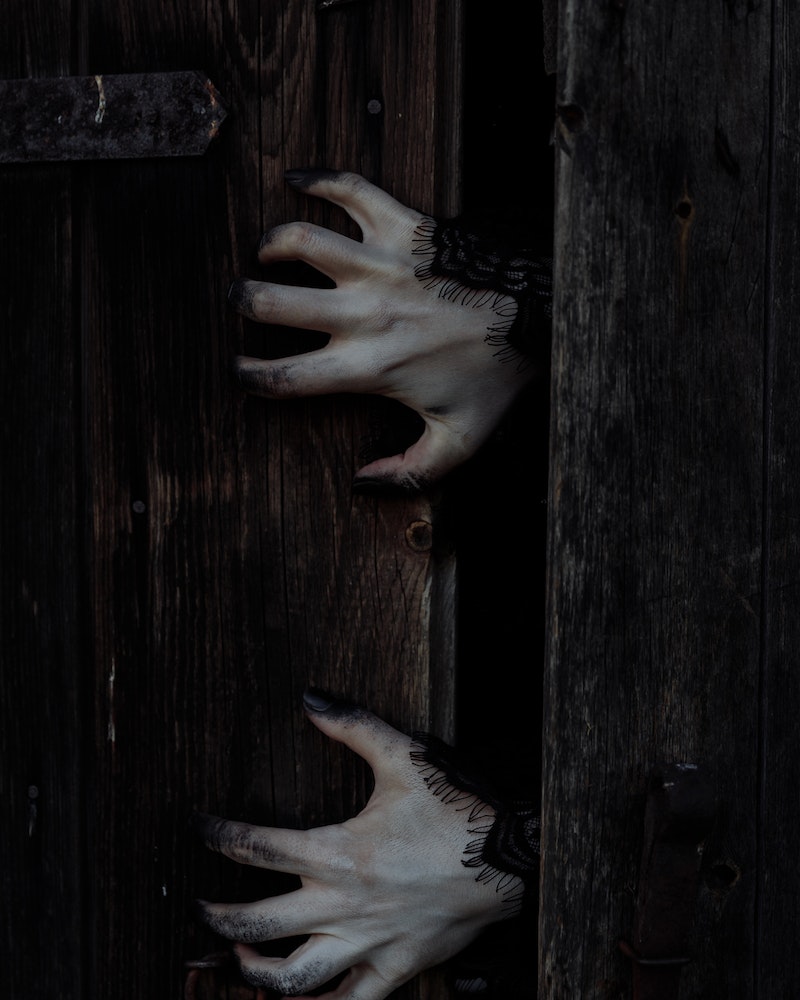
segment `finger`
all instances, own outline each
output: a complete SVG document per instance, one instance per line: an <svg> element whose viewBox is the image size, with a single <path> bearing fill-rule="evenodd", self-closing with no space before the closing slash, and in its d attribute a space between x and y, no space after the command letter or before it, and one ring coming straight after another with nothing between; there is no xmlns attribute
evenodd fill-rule
<svg viewBox="0 0 800 1000"><path fill-rule="evenodd" d="M322 227L305 222L298 221L278 226L267 232L262 238L258 253L259 261L264 264L289 260L300 260L312 266L336 282L353 273L360 275L374 267L375 251L368 250L363 243Z"/></svg>
<svg viewBox="0 0 800 1000"><path fill-rule="evenodd" d="M217 934L230 940L255 943L299 935L326 932L341 916L341 903L334 894L307 887L251 903L221 903L196 900L196 915L199 920Z"/></svg>
<svg viewBox="0 0 800 1000"><path fill-rule="evenodd" d="M474 445L474 449L466 446L456 435L437 425L427 424L420 439L402 453L378 459L359 469L354 478L353 487L356 491L373 493L388 492L413 493L425 491L468 458L478 446L478 441Z"/></svg>
<svg viewBox="0 0 800 1000"><path fill-rule="evenodd" d="M351 318L342 316L341 295L334 289L318 289L293 286L237 278L231 285L228 292L228 300L231 306L247 318L260 322L321 331L334 334L346 329Z"/></svg>
<svg viewBox="0 0 800 1000"><path fill-rule="evenodd" d="M316 875L320 867L318 850L314 850L313 839L309 831L262 827L197 812L192 818L191 824L195 832L208 847L239 863L302 876Z"/></svg>
<svg viewBox="0 0 800 1000"><path fill-rule="evenodd" d="M411 976L389 980L380 975L376 970L368 966L361 964L350 969L343 979L333 991L317 994L313 997L297 997L293 1000L384 1000L396 989Z"/></svg>
<svg viewBox="0 0 800 1000"><path fill-rule="evenodd" d="M317 350L291 357L272 360L241 356L233 360L233 372L243 389L256 395L274 399L282 399L342 393L372 393L374 375L364 368L365 360L355 351L343 344L326 346Z"/></svg>
<svg viewBox="0 0 800 1000"><path fill-rule="evenodd" d="M329 170L288 170L284 176L288 183L312 196L322 197L343 208L359 227L365 243L372 243L382 238L409 236L424 215L408 208L380 188L372 184L359 174Z"/></svg>
<svg viewBox="0 0 800 1000"><path fill-rule="evenodd" d="M345 970L360 958L351 945L341 939L330 936L316 937L311 938L285 958L264 956L247 944L237 944L234 949L239 961L243 976L251 985L276 990L282 995L297 996L321 986Z"/></svg>
<svg viewBox="0 0 800 1000"><path fill-rule="evenodd" d="M310 690L303 695L304 709L312 722L331 739L340 742L359 755L372 767L377 783L385 782L394 777L404 777L409 771L411 738L361 707L348 702L334 699L322 692Z"/></svg>

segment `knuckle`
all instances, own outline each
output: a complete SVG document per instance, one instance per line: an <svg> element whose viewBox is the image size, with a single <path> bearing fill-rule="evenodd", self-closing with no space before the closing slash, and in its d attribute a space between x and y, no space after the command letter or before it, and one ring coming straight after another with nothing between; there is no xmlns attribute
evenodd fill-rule
<svg viewBox="0 0 800 1000"><path fill-rule="evenodd" d="M360 863L358 856L358 846L361 838L352 835L344 824L343 828L335 827L321 828L315 831L317 836L313 844L308 847L324 859L327 871L334 877L351 877L359 873Z"/></svg>
<svg viewBox="0 0 800 1000"><path fill-rule="evenodd" d="M260 248L260 253L262 257L266 255L270 257L280 254L307 251L315 246L317 242L317 229L313 224L303 221L293 221L275 227L268 231L263 238Z"/></svg>
<svg viewBox="0 0 800 1000"><path fill-rule="evenodd" d="M257 317L262 318L266 318L279 307L281 298L280 290L275 286L265 283L261 283L253 289L251 301L251 312Z"/></svg>
<svg viewBox="0 0 800 1000"><path fill-rule="evenodd" d="M317 246L319 241L318 228L304 220L286 224L283 228L282 240L286 248L302 254L312 254Z"/></svg>
<svg viewBox="0 0 800 1000"><path fill-rule="evenodd" d="M343 171L337 177L337 181L342 187L347 189L351 195L359 196L361 194L365 193L370 186L369 182L360 174L349 171Z"/></svg>
<svg viewBox="0 0 800 1000"><path fill-rule="evenodd" d="M388 297L380 296L374 300L369 311L369 324L373 331L382 335L392 334L397 328L400 319L394 300Z"/></svg>

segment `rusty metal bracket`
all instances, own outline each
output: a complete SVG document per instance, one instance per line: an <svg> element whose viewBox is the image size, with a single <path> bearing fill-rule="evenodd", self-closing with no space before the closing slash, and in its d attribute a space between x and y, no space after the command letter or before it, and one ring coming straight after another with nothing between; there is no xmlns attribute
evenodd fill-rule
<svg viewBox="0 0 800 1000"><path fill-rule="evenodd" d="M0 80L0 163L20 163L188 156L201 156L216 137L227 114L220 95L205 74L194 70L181 72L6 80Z"/></svg>
<svg viewBox="0 0 800 1000"><path fill-rule="evenodd" d="M703 846L712 826L716 809L715 797L708 777L698 765L681 763L661 766L652 773L649 784L644 823L644 835L635 916L630 941L620 942L620 949L633 962L633 1000L677 1000L682 968L690 961L689 942L696 900Z"/></svg>

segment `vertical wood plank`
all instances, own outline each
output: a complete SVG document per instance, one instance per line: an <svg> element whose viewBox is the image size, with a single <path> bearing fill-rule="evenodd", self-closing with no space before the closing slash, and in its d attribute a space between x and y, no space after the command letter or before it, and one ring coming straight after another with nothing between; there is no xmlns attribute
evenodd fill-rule
<svg viewBox="0 0 800 1000"><path fill-rule="evenodd" d="M643 795L649 770L661 761L695 762L709 768L720 799L719 824L708 846L694 939L694 962L683 975L685 996L751 997L754 983L753 924L755 885L758 728L763 450L763 385L770 10L680 3L659 10L609 5L588 9L561 4L557 142L556 301L551 455L548 638L545 719L540 995L549 998L620 996L629 988L629 970L616 945L630 930L642 832Z"/></svg>
<svg viewBox="0 0 800 1000"><path fill-rule="evenodd" d="M362 137L348 115L370 128L361 75L353 92L343 78L366 65L410 96L407 163L425 151L408 193L431 203L441 178L441 143L410 142L412 132L445 132L399 62L409 41L419 47L421 73L433 73L438 5L367 12L321 22L313 4L233 3L205 7L188 1L166 7L155 2L121 10L90 3L85 48L88 73L202 67L218 86L231 112L222 140L204 162L96 165L83 174L87 384L92 522L91 580L96 697L94 827L96 944L93 971L98 996L180 995L184 962L221 946L185 916L191 897L249 899L286 886L286 879L238 868L188 842L185 825L193 807L253 821L307 826L348 816L366 800L371 780L358 760L325 742L299 711L302 691L309 683L331 688L367 704L398 726L453 731L452 555L437 550L433 499L397 500L353 497L349 483L377 411L366 401L347 397L279 405L244 397L226 373L230 356L263 341L264 330L246 327L224 305L231 278L254 269L255 248L264 227L299 216L333 217L285 188L283 169L328 160L337 150L361 167ZM433 979L399 996L439 996ZM252 995L220 980L217 988Z"/></svg>
<svg viewBox="0 0 800 1000"><path fill-rule="evenodd" d="M800 539L797 516L800 505L800 424L796 402L800 367L795 320L798 308L797 251L797 216L800 205L800 167L796 139L796 109L800 95L800 80L796 64L798 31L788 4L776 5L773 37L772 152L773 170L768 218L771 250L765 326L768 332L765 426L768 517L765 534L767 555L763 609L766 625L763 647L759 772L760 777L758 887L755 929L758 985L762 996L785 994L800 977L797 954L792 942L800 918L797 875L788 860L795 855L800 838L800 796L798 790L800 743L797 721L800 714L800 690L797 679L797 651L800 646L800 618L797 591Z"/></svg>
<svg viewBox="0 0 800 1000"><path fill-rule="evenodd" d="M3 417L0 427L0 465L4 482L0 491L0 675L0 798L3 804L0 845L3 862L0 878L0 994L10 997L83 997L83 845L81 699L87 678L82 618L85 608L79 581L82 568L77 467L80 461L80 414L75 395L77 344L73 329L73 228L70 208L71 176L69 168L7 167L0 170L0 273L3 356L0 378ZM0 34L0 74L8 78L69 74L72 4L11 1L4 5Z"/></svg>

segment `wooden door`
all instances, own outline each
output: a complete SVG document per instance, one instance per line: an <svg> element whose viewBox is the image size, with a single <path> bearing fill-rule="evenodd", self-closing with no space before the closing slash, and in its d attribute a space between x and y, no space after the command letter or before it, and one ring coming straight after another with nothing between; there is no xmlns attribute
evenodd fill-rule
<svg viewBox="0 0 800 1000"><path fill-rule="evenodd" d="M365 802L370 776L356 759L325 743L301 715L301 694L309 683L349 695L404 729L427 728L452 738L454 726L453 548L438 541L437 496L395 499L354 496L349 486L365 440L394 414L376 401L342 398L274 405L244 396L227 374L232 354L288 350L288 335L243 324L226 305L226 287L238 275L258 276L254 251L263 229L299 216L346 229L348 220L286 188L284 169L309 165L353 168L420 209L451 215L459 204L461 29L458 13L441 3L146 2L120 5L81 0L42 3L12 0L0 25L1 74L8 79L199 70L212 80L229 115L206 156L2 166L3 396L3 925L2 993L8 997L181 997L191 962L220 947L188 915L193 897L238 899L279 885L210 856L188 838L187 821L193 809L280 826L342 820ZM210 995L253 995L213 972L193 987ZM403 997L441 995L440 976L401 990Z"/></svg>

